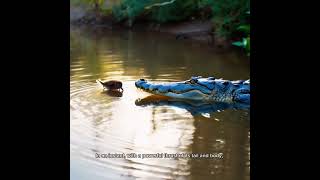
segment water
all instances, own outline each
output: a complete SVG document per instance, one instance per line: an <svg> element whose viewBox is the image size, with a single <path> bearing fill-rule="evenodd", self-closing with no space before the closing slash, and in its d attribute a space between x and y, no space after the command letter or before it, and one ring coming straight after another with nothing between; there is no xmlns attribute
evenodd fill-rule
<svg viewBox="0 0 320 180"><path fill-rule="evenodd" d="M166 103L143 103L150 94L136 89L133 81L142 78L154 81L179 81L189 79L192 75L212 76L232 80L249 78L249 63L246 57L236 52L222 52L197 43L186 41L177 41L171 36L152 33L144 33L121 31L75 29L70 30L70 49L71 53L70 62L71 66L70 121L71 126L70 143L70 167L71 179L83 180L118 179L194 179L245 180L250 179L250 119L248 110L244 110L217 108L214 112L196 113L197 110ZM110 153L130 153L143 154L166 153L171 154L180 153L194 154L205 153L222 153L222 158L96 158L97 154L107 154ZM112 94L102 91L101 87L94 81L98 79L113 79L123 81L124 94Z"/></svg>

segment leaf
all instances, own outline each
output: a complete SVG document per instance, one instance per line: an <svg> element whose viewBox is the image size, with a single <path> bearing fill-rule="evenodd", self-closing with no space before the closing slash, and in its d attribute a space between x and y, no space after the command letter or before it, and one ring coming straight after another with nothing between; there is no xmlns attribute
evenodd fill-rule
<svg viewBox="0 0 320 180"><path fill-rule="evenodd" d="M245 38L244 37L242 43L244 48L245 47L247 46L247 39Z"/></svg>
<svg viewBox="0 0 320 180"><path fill-rule="evenodd" d="M241 31L245 33L250 34L250 24L246 24L248 25L242 25L237 28L237 30Z"/></svg>
<svg viewBox="0 0 320 180"><path fill-rule="evenodd" d="M247 43L246 48L247 51L250 52L250 37L247 37L246 40Z"/></svg>
<svg viewBox="0 0 320 180"><path fill-rule="evenodd" d="M234 42L231 44L239 47L244 47L243 42L239 41L235 42Z"/></svg>

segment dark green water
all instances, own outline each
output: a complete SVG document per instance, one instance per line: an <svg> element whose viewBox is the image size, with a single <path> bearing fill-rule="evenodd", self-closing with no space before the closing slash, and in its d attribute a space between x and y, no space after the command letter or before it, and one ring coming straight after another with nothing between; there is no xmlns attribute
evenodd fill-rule
<svg viewBox="0 0 320 180"><path fill-rule="evenodd" d="M195 115L186 109L169 105L157 106L159 105L139 106L135 104L136 99L147 97L147 93L137 90L134 85L135 80L142 78L154 81L179 81L188 79L193 75L210 76L233 80L249 78L249 62L246 57L236 52L222 52L194 43L186 41L177 41L171 36L149 33L138 33L123 31L80 30L75 28L70 30L71 71L70 118L71 129L70 140L70 148L71 163L70 167L71 179L96 179L191 179L248 180L250 168L250 119L248 110L223 109L215 112ZM223 153L222 158L102 158L96 158L96 154L107 154L109 153L130 153L143 154L166 153ZM115 97L102 91L100 86L94 81L99 78L121 80L124 84L124 92L121 97Z"/></svg>

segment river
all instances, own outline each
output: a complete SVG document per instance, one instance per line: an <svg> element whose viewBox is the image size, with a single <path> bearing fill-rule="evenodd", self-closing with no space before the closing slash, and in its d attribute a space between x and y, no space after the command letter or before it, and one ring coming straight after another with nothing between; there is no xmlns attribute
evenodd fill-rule
<svg viewBox="0 0 320 180"><path fill-rule="evenodd" d="M196 110L168 104L152 104L142 105L136 102L150 95L137 89L133 83L137 80L142 78L152 81L180 81L188 79L192 76L197 75L205 77L210 76L231 80L246 79L250 77L249 59L242 54L233 50L226 52L212 48L206 45L190 41L179 41L168 35L156 33L136 32L113 30L96 30L74 28L70 30L70 153L70 178L79 180L122 179L189 179L250 180L250 111L230 108L225 109L218 107L215 111L207 113L196 113ZM108 153L131 154L135 155L158 154L213 154L218 153L223 157L207 158L178 157L166 158L137 158L106 158ZM96 83L96 79L115 79L123 82L123 93L116 93L112 94L102 91L101 87Z"/></svg>

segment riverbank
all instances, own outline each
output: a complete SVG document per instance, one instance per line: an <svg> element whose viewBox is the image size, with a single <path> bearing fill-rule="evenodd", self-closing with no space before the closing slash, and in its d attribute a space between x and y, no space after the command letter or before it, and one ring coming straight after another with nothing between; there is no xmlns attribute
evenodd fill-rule
<svg viewBox="0 0 320 180"><path fill-rule="evenodd" d="M86 11L84 7L70 7L70 23L74 26L90 26L94 28L120 29L125 29L135 31L146 31L164 33L170 34L175 36L176 40L189 40L201 43L205 43L210 46L219 47L217 48L227 49L231 48L232 41L216 36L215 36L213 24L211 20L201 20L193 19L181 22L167 23L162 23L162 24L140 20L141 21L136 21L133 25L129 27L126 22L117 22L111 15L107 16L97 16L94 12L90 11Z"/></svg>

